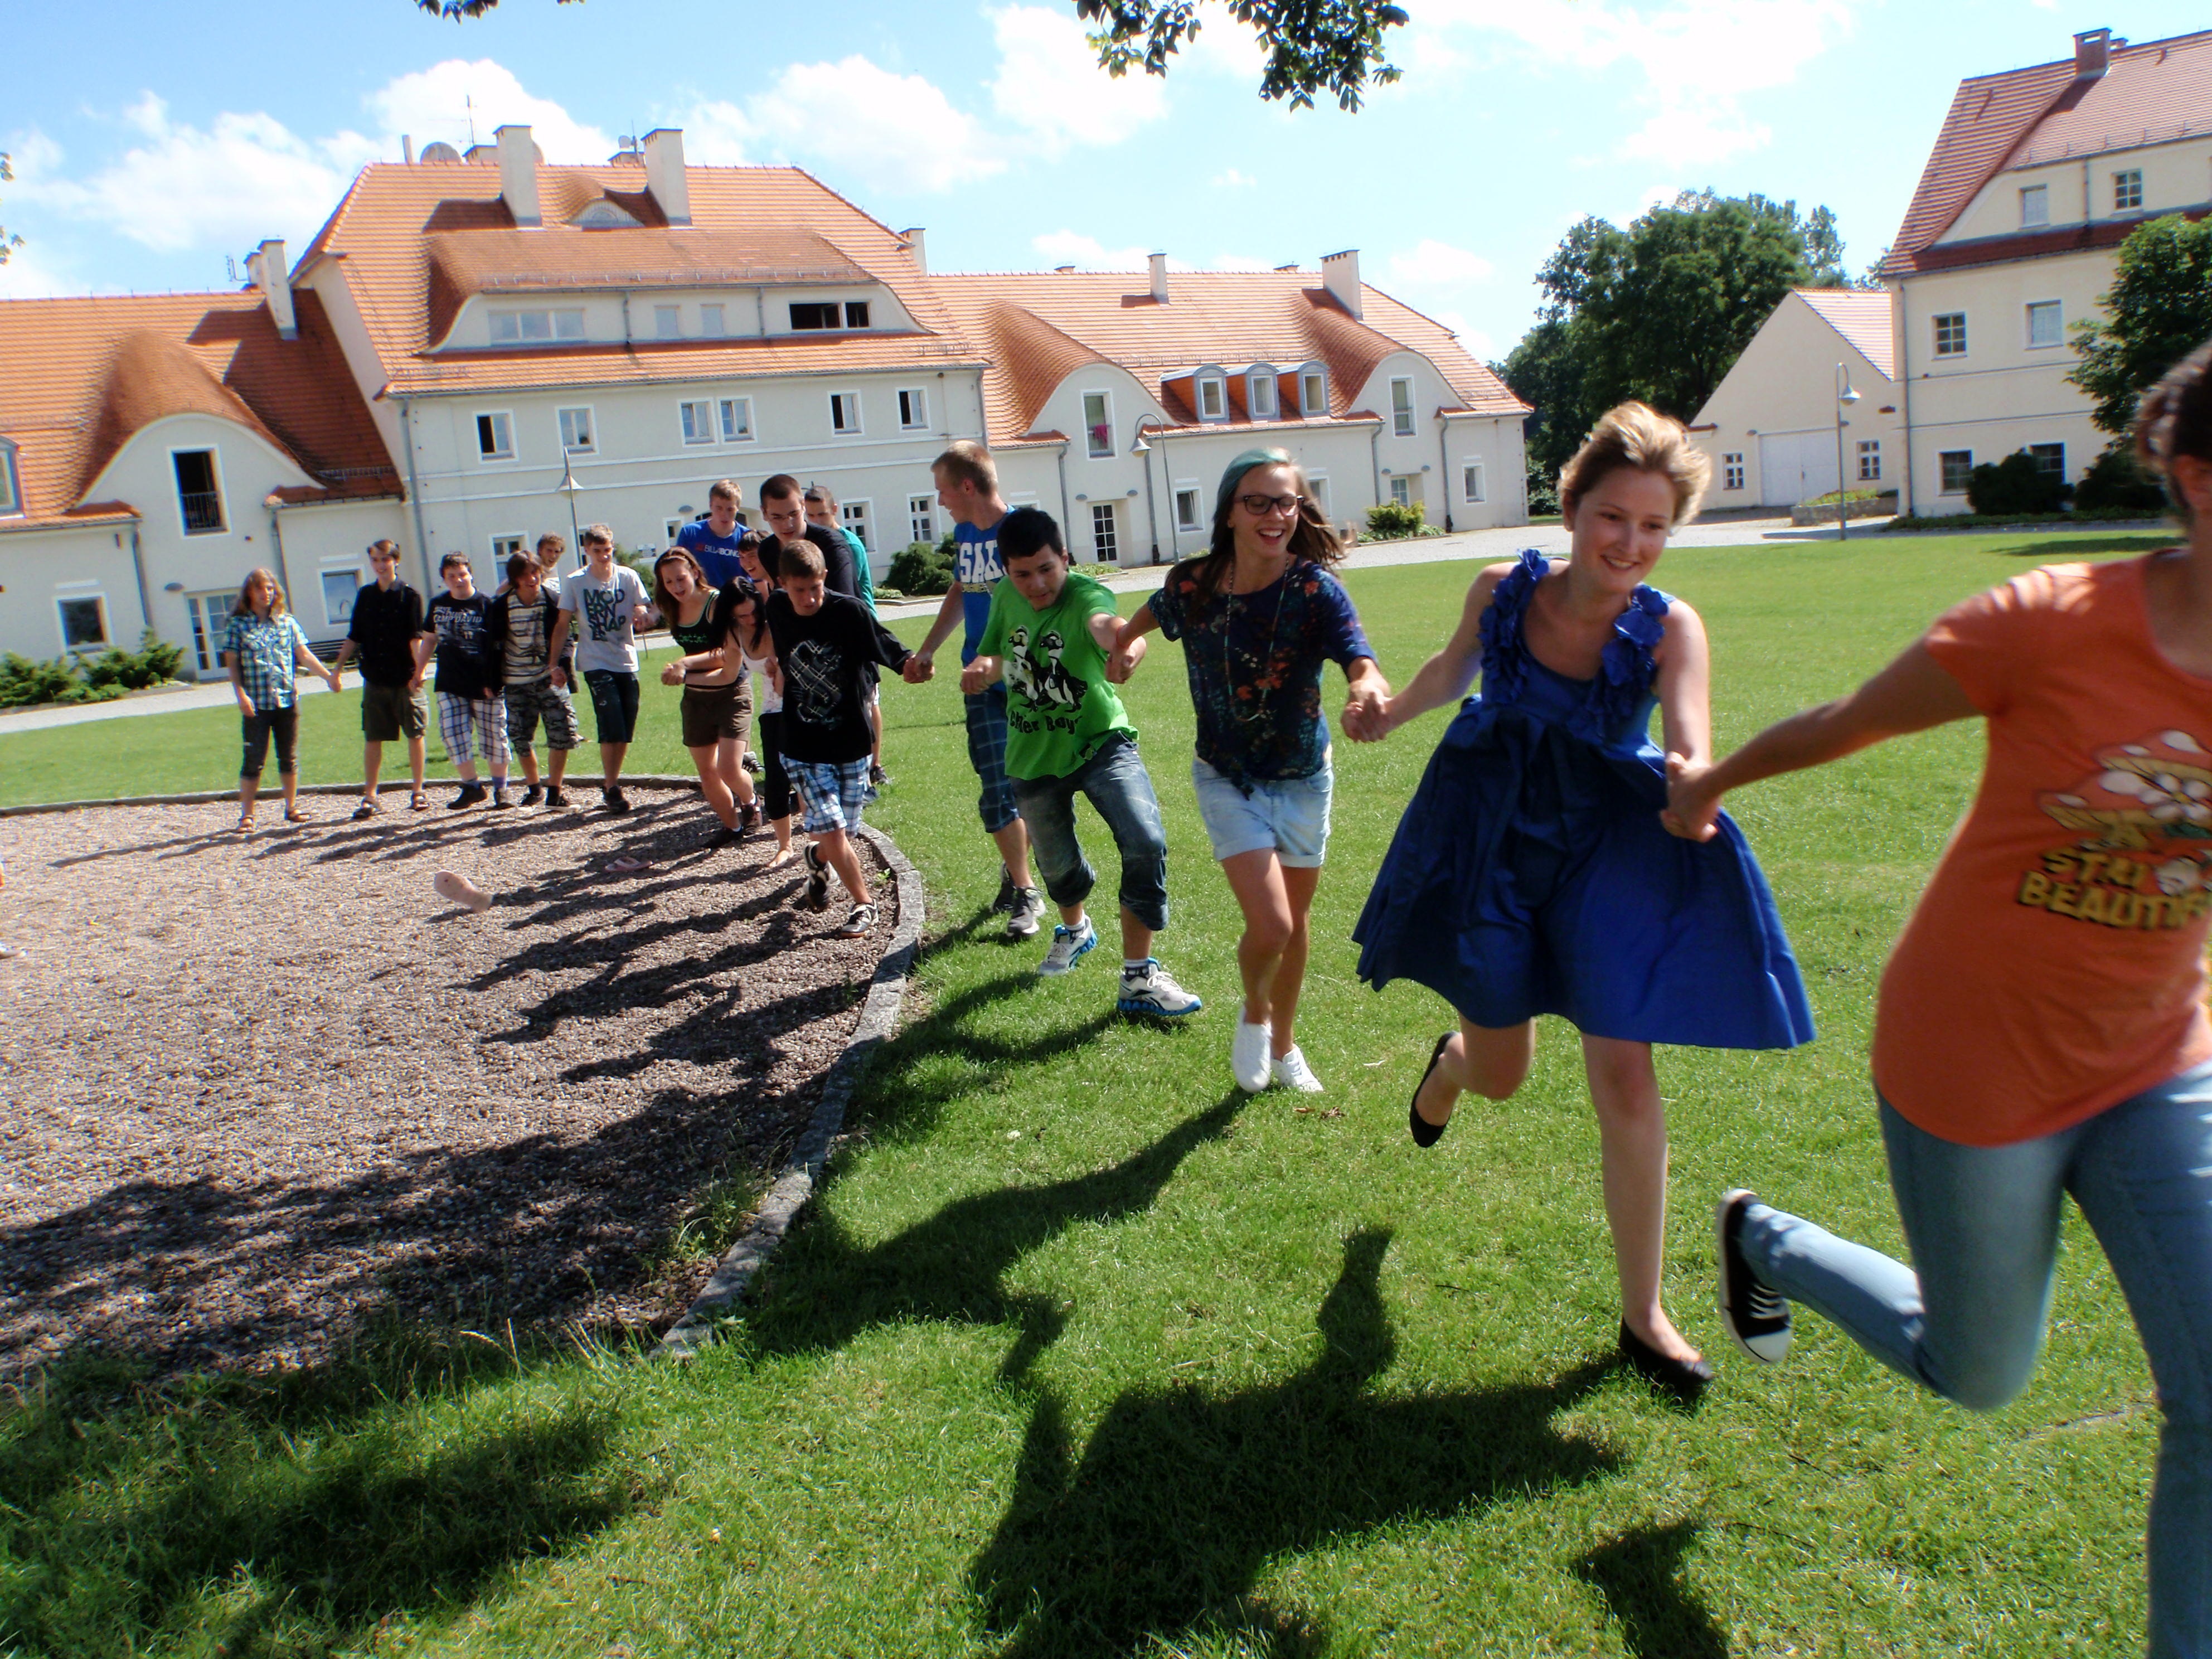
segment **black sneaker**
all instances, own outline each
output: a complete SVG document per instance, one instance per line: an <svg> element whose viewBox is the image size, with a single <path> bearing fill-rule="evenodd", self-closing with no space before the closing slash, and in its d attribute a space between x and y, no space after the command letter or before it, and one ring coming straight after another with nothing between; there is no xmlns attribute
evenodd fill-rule
<svg viewBox="0 0 2212 1659"><path fill-rule="evenodd" d="M1022 890L1017 887L1011 873L1002 867L1001 884L991 908L993 914L1012 914L1016 908L1018 893Z"/></svg>
<svg viewBox="0 0 2212 1659"><path fill-rule="evenodd" d="M759 827L762 821L761 809L757 800L744 803L740 805L738 828L741 833L750 832Z"/></svg>
<svg viewBox="0 0 2212 1659"><path fill-rule="evenodd" d="M468 783L464 785L457 794L447 805L447 811L459 811L484 802L488 798L488 790L479 783Z"/></svg>
<svg viewBox="0 0 2212 1659"><path fill-rule="evenodd" d="M1755 1194L1746 1189L1731 1189L1723 1194L1716 1208L1717 1250L1719 1278L1718 1310L1728 1334L1744 1352L1762 1364L1779 1364L1786 1356L1794 1340L1792 1320L1788 1300L1758 1279L1744 1255L1739 1239L1748 1206L1758 1201Z"/></svg>
<svg viewBox="0 0 2212 1659"><path fill-rule="evenodd" d="M868 776L869 784L878 790L890 787L891 781L881 763L872 763Z"/></svg>
<svg viewBox="0 0 2212 1659"><path fill-rule="evenodd" d="M743 839L740 830L732 827L719 825L708 840L706 845L711 850L719 850L736 844Z"/></svg>
<svg viewBox="0 0 2212 1659"><path fill-rule="evenodd" d="M520 805L525 808L534 807L545 797L546 792L539 784L532 783L526 787L521 798Z"/></svg>
<svg viewBox="0 0 2212 1659"><path fill-rule="evenodd" d="M544 804L550 809L563 808L567 804L562 785L549 783L544 791Z"/></svg>
<svg viewBox="0 0 2212 1659"><path fill-rule="evenodd" d="M757 777L763 775L764 769L763 763L754 750L749 747L741 757L741 767L749 775Z"/></svg>
<svg viewBox="0 0 2212 1659"><path fill-rule="evenodd" d="M492 805L495 809L511 810L516 805L506 786L495 786L492 793Z"/></svg>
<svg viewBox="0 0 2212 1659"><path fill-rule="evenodd" d="M803 856L809 872L808 883L802 899L803 906L810 911L821 912L828 908L830 872L821 861L817 844L808 841L803 847Z"/></svg>
<svg viewBox="0 0 2212 1659"><path fill-rule="evenodd" d="M603 790L603 801L606 811L611 814L626 813L631 809L621 788L617 787Z"/></svg>

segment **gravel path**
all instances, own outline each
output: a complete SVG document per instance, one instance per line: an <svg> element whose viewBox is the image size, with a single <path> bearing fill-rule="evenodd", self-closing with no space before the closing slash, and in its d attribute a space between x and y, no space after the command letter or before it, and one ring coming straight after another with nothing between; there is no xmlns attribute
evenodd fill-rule
<svg viewBox="0 0 2212 1659"><path fill-rule="evenodd" d="M695 793L636 790L631 815L408 811L387 792L385 817L355 825L349 800L312 799L306 829L271 830L281 804L264 801L257 835L234 837L230 805L91 810L0 819L0 939L22 951L0 973L0 1375L14 1375L81 1346L145 1352L170 1365L307 1364L392 1319L653 1326L679 1314L713 1258L672 1255L667 1243L707 1182L769 1174L810 1116L817 1080L845 1044L893 919L858 941L830 937L845 904L818 916L793 907L801 866L767 871L770 837L709 853L710 817ZM483 916L448 906L430 890L438 870L454 869L498 896ZM625 854L649 866L625 875L606 866Z"/></svg>

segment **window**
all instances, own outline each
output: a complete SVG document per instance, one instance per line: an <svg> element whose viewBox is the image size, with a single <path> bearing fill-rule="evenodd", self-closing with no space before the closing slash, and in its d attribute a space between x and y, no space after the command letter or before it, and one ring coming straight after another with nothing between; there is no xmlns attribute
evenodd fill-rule
<svg viewBox="0 0 2212 1659"><path fill-rule="evenodd" d="M701 311L702 335L708 337L724 337L726 333L724 305L709 303L702 305Z"/></svg>
<svg viewBox="0 0 2212 1659"><path fill-rule="evenodd" d="M836 329L839 325L839 307L834 302L794 302L790 305L789 311L792 329L797 331Z"/></svg>
<svg viewBox="0 0 2212 1659"><path fill-rule="evenodd" d="M16 469L16 454L14 447L0 441L0 516L15 515L22 513L21 499Z"/></svg>
<svg viewBox="0 0 2212 1659"><path fill-rule="evenodd" d="M663 522L664 532L661 544L664 548L673 544L677 540L686 521L680 518L665 518Z"/></svg>
<svg viewBox="0 0 2212 1659"><path fill-rule="evenodd" d="M2113 175L2113 208L2115 212L2124 212L2141 209L2143 202L2142 175L2139 168L2116 172Z"/></svg>
<svg viewBox="0 0 2212 1659"><path fill-rule="evenodd" d="M852 392L831 393L830 401L831 428L835 434L859 434L862 429L860 394Z"/></svg>
<svg viewBox="0 0 2212 1659"><path fill-rule="evenodd" d="M936 502L934 495L910 495L908 501L910 542L933 545L938 538L934 518Z"/></svg>
<svg viewBox="0 0 2212 1659"><path fill-rule="evenodd" d="M1974 465L1972 451L1940 452L1938 458L1941 477L1940 493L1948 495L1963 494L1966 489Z"/></svg>
<svg viewBox="0 0 2212 1659"><path fill-rule="evenodd" d="M187 536L222 532L226 528L214 450L174 452L173 462L179 493L184 532Z"/></svg>
<svg viewBox="0 0 2212 1659"><path fill-rule="evenodd" d="M750 420L750 399L745 398L719 399L718 409L720 436L724 442L750 441L754 434Z"/></svg>
<svg viewBox="0 0 2212 1659"><path fill-rule="evenodd" d="M1389 479L1389 489L1391 500L1394 504L1401 507L1412 506L1412 495L1410 480L1403 476L1395 476Z"/></svg>
<svg viewBox="0 0 2212 1659"><path fill-rule="evenodd" d="M495 343L532 343L553 341L581 340L586 337L582 308L495 311L491 317L492 338Z"/></svg>
<svg viewBox="0 0 2212 1659"><path fill-rule="evenodd" d="M1091 507L1095 556L1098 562L1118 562L1117 511L1115 503L1092 503Z"/></svg>
<svg viewBox="0 0 2212 1659"><path fill-rule="evenodd" d="M1481 461L1466 463L1463 469L1463 492L1465 500L1470 503L1481 503L1486 500L1485 486L1485 467Z"/></svg>
<svg viewBox="0 0 2212 1659"><path fill-rule="evenodd" d="M522 532L494 534L490 538L492 564L495 576L495 586L505 579L504 572L506 562L515 554L524 551L528 544L526 537Z"/></svg>
<svg viewBox="0 0 2212 1659"><path fill-rule="evenodd" d="M1202 529L1202 492L1200 487L1194 483L1178 483L1174 492L1174 508L1176 530L1188 532Z"/></svg>
<svg viewBox="0 0 2212 1659"><path fill-rule="evenodd" d="M92 594L58 598L57 605L64 651L106 646L108 641L104 595Z"/></svg>
<svg viewBox="0 0 2212 1659"><path fill-rule="evenodd" d="M854 501L840 503L840 518L843 528L860 545L864 554L868 550L871 539L868 523L870 502L864 501Z"/></svg>
<svg viewBox="0 0 2212 1659"><path fill-rule="evenodd" d="M910 430L926 428L927 422L926 392L921 389L901 389L897 394L900 424L902 429Z"/></svg>
<svg viewBox="0 0 2212 1659"><path fill-rule="evenodd" d="M1253 419L1273 419L1276 414L1276 385L1273 374L1255 374L1249 378L1248 392L1248 409Z"/></svg>
<svg viewBox="0 0 2212 1659"><path fill-rule="evenodd" d="M658 305L654 308L655 337L663 339L673 339L681 337L680 308L674 305Z"/></svg>
<svg viewBox="0 0 2212 1659"><path fill-rule="evenodd" d="M2020 223L2023 228L2047 226L2050 222L2049 209L2049 188L2046 184L2021 187L2019 192L2021 212Z"/></svg>
<svg viewBox="0 0 2212 1659"><path fill-rule="evenodd" d="M1199 380L1196 384L1198 411L1200 420L1218 420L1225 418L1225 382L1217 378L1206 377Z"/></svg>
<svg viewBox="0 0 2212 1659"><path fill-rule="evenodd" d="M2065 445L2062 442L2033 444L2027 447L2029 453L2034 460L2039 474L2063 482L2066 476Z"/></svg>
<svg viewBox="0 0 2212 1659"><path fill-rule="evenodd" d="M1932 318L1935 355L1939 357L1965 355L1967 350L1967 329L1966 314L1962 313L1938 313Z"/></svg>
<svg viewBox="0 0 2212 1659"><path fill-rule="evenodd" d="M1723 453L1723 489L1729 491L1741 490L1746 488L1746 476L1745 456L1742 452L1730 452Z"/></svg>
<svg viewBox="0 0 2212 1659"><path fill-rule="evenodd" d="M711 404L704 399L684 401L678 405L682 440L685 446L709 445L715 440Z"/></svg>
<svg viewBox="0 0 2212 1659"><path fill-rule="evenodd" d="M1087 455L1093 459L1110 458L1115 453L1109 397L1105 392L1087 392L1083 394L1083 420L1086 435Z"/></svg>
<svg viewBox="0 0 2212 1659"><path fill-rule="evenodd" d="M2027 346L2033 349L2060 346L2063 343L2062 301L2030 302L2026 307Z"/></svg>
<svg viewBox="0 0 2212 1659"><path fill-rule="evenodd" d="M475 419L480 459L486 460L503 460L514 459L511 416L506 412L479 413Z"/></svg>
<svg viewBox="0 0 2212 1659"><path fill-rule="evenodd" d="M1309 495L1325 520L1330 519L1332 512L1328 477L1322 474L1308 474Z"/></svg>
<svg viewBox="0 0 2212 1659"><path fill-rule="evenodd" d="M222 656L229 617L238 594L236 588L187 594L187 610L192 632L193 651L197 672L203 675L216 675L222 671Z"/></svg>
<svg viewBox="0 0 2212 1659"><path fill-rule="evenodd" d="M847 301L844 306L845 325L849 329L867 329L870 325L870 307L868 301Z"/></svg>
<svg viewBox="0 0 2212 1659"><path fill-rule="evenodd" d="M1857 465L1857 480L1861 482L1879 482L1882 476L1881 443L1880 440L1861 440L1856 444Z"/></svg>
<svg viewBox="0 0 2212 1659"><path fill-rule="evenodd" d="M1409 378L1393 379L1390 384L1394 434L1400 436L1411 436L1414 431L1414 421L1413 404L1413 380Z"/></svg>
<svg viewBox="0 0 2212 1659"><path fill-rule="evenodd" d="M1321 373L1310 371L1301 374L1300 382L1303 416L1310 419L1325 416L1328 412L1325 375Z"/></svg>
<svg viewBox="0 0 2212 1659"><path fill-rule="evenodd" d="M319 575L323 606L327 626L342 630L349 624L356 599L362 584L357 567L321 569Z"/></svg>
<svg viewBox="0 0 2212 1659"><path fill-rule="evenodd" d="M592 410L587 408L561 409L557 413L561 444L565 453L592 453L595 449L594 426Z"/></svg>

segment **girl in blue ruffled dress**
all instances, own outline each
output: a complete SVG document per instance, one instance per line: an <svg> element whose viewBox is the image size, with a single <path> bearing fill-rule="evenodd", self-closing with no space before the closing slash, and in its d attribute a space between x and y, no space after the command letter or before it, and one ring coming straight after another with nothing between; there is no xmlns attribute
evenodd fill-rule
<svg viewBox="0 0 2212 1659"><path fill-rule="evenodd" d="M1733 822L1706 843L1681 841L1662 827L1667 756L1710 763L1709 658L1703 623L1689 606L1647 584L1673 528L1696 513L1711 468L1678 423L1635 403L1607 413L1561 476L1559 494L1572 551L1563 564L1531 551L1478 575L1455 635L1376 717L1388 731L1464 694L1479 665L1482 686L1448 727L1398 830L1357 929L1362 977L1379 988L1401 976L1429 986L1458 1010L1459 1027L1439 1039L1408 1110L1414 1141L1434 1145L1462 1091L1504 1101L1517 1091L1532 1063L1535 1015L1561 1015L1580 1031L1601 1139L1603 1187L1622 1295L1620 1351L1632 1368L1663 1388L1690 1396L1711 1372L1661 1306L1668 1147L1651 1044L1788 1048L1814 1035L1801 979L1762 874ZM1646 735L1654 707L1662 714L1665 754Z"/></svg>

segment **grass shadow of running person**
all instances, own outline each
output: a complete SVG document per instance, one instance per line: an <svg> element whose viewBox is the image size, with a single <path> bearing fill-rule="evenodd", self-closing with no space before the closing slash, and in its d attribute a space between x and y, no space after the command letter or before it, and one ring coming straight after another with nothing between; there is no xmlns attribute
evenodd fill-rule
<svg viewBox="0 0 2212 1659"><path fill-rule="evenodd" d="M1396 1352L1376 1281L1391 1233L1365 1229L1346 1240L1341 1273L1319 1309L1320 1351L1303 1370L1279 1382L1218 1396L1197 1386L1131 1390L1111 1405L1076 1462L1058 1398L1042 1394L1027 1431L1012 1500L969 1573L989 1628L1006 1638L1006 1659L1176 1650L1194 1637L1230 1639L1285 1658L1328 1647L1329 1633L1310 1617L1265 1608L1251 1594L1257 1576L1271 1559L1396 1522L1445 1517L1492 1500L1582 1482L1614 1472L1618 1455L1597 1441L1558 1430L1552 1419L1612 1374L1610 1360L1590 1361L1550 1383L1383 1398L1369 1388Z"/></svg>
<svg viewBox="0 0 2212 1659"><path fill-rule="evenodd" d="M1698 1521L1687 1519L1634 1528L1587 1553L1575 1563L1575 1574L1597 1589L1620 1630L1626 1649L1636 1659L1726 1659L1729 1650L1726 1635L1701 1601L1685 1583L1682 1559L1700 1530Z"/></svg>

